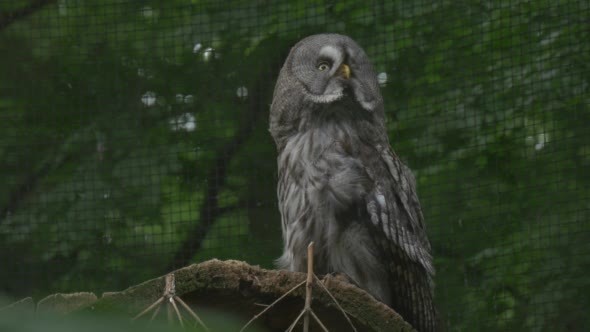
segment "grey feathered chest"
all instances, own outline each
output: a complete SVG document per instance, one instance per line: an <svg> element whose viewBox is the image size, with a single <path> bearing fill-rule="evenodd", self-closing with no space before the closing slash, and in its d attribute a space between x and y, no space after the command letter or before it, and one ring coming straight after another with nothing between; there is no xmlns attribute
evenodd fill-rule
<svg viewBox="0 0 590 332"><path fill-rule="evenodd" d="M345 273L360 285L372 290L374 294L388 294L389 292L379 279L386 279L386 273L376 251L368 229L363 224L362 218L367 218L364 208L364 198L375 186L361 161L362 150L374 149L366 144L367 138L360 135L359 125L368 119L358 117L360 113L351 102L343 102L317 108L304 112L297 132L290 137L278 158L281 165L278 193L283 222L286 250L284 256L278 260L282 267L301 272L305 269L305 256L294 254L306 251L306 246L313 240L316 244L316 260L319 273L341 272ZM379 298L388 303L388 298Z"/></svg>

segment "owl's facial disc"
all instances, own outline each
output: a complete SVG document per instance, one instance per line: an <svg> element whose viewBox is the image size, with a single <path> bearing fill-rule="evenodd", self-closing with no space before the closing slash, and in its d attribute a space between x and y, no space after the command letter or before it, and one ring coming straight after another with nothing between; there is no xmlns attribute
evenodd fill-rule
<svg viewBox="0 0 590 332"><path fill-rule="evenodd" d="M339 45L325 45L320 48L318 53L311 52L304 54L309 57L308 63L313 64L306 69L302 66L299 72L299 76L306 85L308 93L306 93L307 97L316 103L331 103L341 99L345 96L345 91L350 84L348 81L351 77L351 67L346 63L346 52L344 48Z"/></svg>
<svg viewBox="0 0 590 332"><path fill-rule="evenodd" d="M330 45L325 45L327 46L322 47L319 53L319 58L324 60L321 62L329 64L331 70L330 71L332 77L339 76L349 80L350 76L350 68L345 62L345 57L344 50L335 47ZM336 68L332 68L332 66L339 66Z"/></svg>

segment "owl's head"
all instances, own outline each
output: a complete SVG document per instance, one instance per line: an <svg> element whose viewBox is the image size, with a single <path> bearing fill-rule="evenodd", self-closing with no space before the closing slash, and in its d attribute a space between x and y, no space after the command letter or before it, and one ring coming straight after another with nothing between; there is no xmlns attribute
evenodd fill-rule
<svg viewBox="0 0 590 332"><path fill-rule="evenodd" d="M352 98L358 102L362 108L368 111L372 111L382 103L376 75L367 56L361 47L349 37L336 34L320 34L307 37L298 42L292 49L283 68L303 86L305 98L316 103L331 103L346 97Z"/></svg>
<svg viewBox="0 0 590 332"><path fill-rule="evenodd" d="M307 37L297 43L291 50L280 72L274 92L269 121L269 129L280 151L284 147L288 138L299 130L299 125L301 121L309 116L310 112L319 108L309 106L324 105L333 111L343 108L330 108L331 105L342 101L347 110L363 112L358 118L368 119L359 127L364 132L368 132L374 141L384 144L388 141L385 125L385 118L382 99L379 89L377 78L370 61L361 47L349 37L336 34L320 34ZM350 107L351 103L359 107Z"/></svg>

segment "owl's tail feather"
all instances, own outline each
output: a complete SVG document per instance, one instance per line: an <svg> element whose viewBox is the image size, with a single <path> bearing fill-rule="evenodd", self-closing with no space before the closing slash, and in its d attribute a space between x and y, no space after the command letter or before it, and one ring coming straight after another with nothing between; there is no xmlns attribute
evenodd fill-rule
<svg viewBox="0 0 590 332"><path fill-rule="evenodd" d="M422 332L439 331L437 315L434 304L431 284L432 282L422 266L412 261L404 259L402 264L397 264L391 268L393 274L391 285L391 307L395 310L418 331Z"/></svg>

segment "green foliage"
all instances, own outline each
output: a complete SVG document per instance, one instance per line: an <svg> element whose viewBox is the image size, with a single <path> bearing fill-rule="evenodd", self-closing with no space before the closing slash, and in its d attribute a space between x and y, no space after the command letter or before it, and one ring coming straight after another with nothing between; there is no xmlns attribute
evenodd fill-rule
<svg viewBox="0 0 590 332"><path fill-rule="evenodd" d="M162 317L153 321L143 320L132 321L127 317L123 317L119 315L103 313L83 314L70 314L65 318L56 314L42 313L33 314L29 312L21 312L12 310L8 313L0 312L0 331L21 332L45 331L73 332L83 331L92 332L102 332L106 331L119 332L178 332L182 331L201 332L206 330L200 325L185 322L186 328L181 328L177 321L170 323ZM244 322L230 315L209 310L202 314L206 314L205 322L210 331L238 331ZM249 331L261 331L253 326Z"/></svg>
<svg viewBox="0 0 590 332"><path fill-rule="evenodd" d="M275 149L267 131L266 116L276 75L290 46L306 34L327 31L349 34L365 48L378 70L389 78L382 88L387 107L392 146L415 172L437 266L437 301L443 318L454 331L528 330L532 331L587 330L590 324L584 310L588 305L590 261L589 229L590 165L589 34L590 8L585 1L436 2L378 1L369 4L353 1L253 1L64 1L47 6L11 24L0 32L0 170L0 232L1 290L13 296L45 294L60 291L119 289L165 272L185 240L199 236L195 229L206 230L200 247L192 253L192 262L213 258L236 258L269 267L281 251L280 219L275 203ZM20 9L25 1L1 4L2 14ZM248 96L237 96L240 87L248 89Z"/></svg>

